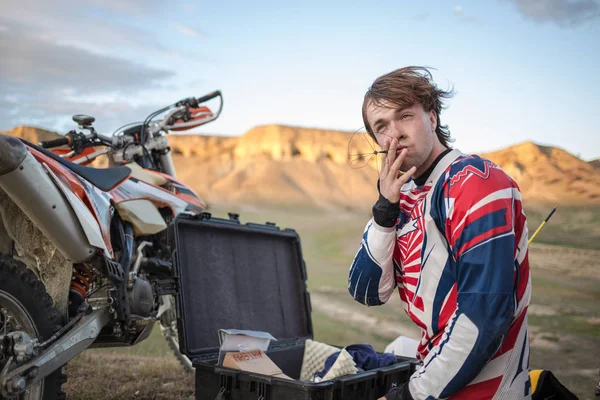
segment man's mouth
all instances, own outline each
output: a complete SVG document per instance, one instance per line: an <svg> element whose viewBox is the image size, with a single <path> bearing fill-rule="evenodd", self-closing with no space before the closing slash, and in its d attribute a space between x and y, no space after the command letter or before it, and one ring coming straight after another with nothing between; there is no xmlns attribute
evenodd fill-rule
<svg viewBox="0 0 600 400"><path fill-rule="evenodd" d="M396 149L396 155L399 155L402 151L402 150L406 148L401 146ZM387 153L390 151L386 150L382 150L382 151L379 152L381 153Z"/></svg>

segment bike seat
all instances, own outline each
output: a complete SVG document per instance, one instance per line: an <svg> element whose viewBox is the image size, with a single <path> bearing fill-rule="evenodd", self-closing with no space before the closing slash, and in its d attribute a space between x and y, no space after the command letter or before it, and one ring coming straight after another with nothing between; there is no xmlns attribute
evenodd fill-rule
<svg viewBox="0 0 600 400"><path fill-rule="evenodd" d="M111 190L131 174L131 169L127 167L97 168L93 168L80 165L67 160L46 149L23 140L21 140L29 146L53 159L88 181L102 191L109 191Z"/></svg>

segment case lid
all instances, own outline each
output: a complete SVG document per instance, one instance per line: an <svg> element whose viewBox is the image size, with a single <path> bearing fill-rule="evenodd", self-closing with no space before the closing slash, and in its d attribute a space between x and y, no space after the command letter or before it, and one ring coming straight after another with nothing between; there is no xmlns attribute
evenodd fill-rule
<svg viewBox="0 0 600 400"><path fill-rule="evenodd" d="M271 224L241 224L237 221L203 216L195 219L179 217L173 222L174 265L179 281L177 300L178 328L181 352L192 358L206 354L217 354L219 345L218 329L237 329L266 331L280 341L305 339L313 335L309 294L306 288L306 271L302 256L299 236L296 231L289 229L282 230Z"/></svg>

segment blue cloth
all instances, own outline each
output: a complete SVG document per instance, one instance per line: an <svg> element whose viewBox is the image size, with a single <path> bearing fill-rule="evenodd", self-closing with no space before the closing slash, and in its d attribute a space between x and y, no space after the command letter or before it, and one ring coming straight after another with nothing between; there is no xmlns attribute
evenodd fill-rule
<svg viewBox="0 0 600 400"><path fill-rule="evenodd" d="M356 344L345 347L345 349L352 357L358 368L366 371L388 366L395 364L397 361L396 355L389 353L378 354L372 346L368 344ZM322 378L323 378L336 361L340 353L339 351L326 358L324 369L314 374Z"/></svg>

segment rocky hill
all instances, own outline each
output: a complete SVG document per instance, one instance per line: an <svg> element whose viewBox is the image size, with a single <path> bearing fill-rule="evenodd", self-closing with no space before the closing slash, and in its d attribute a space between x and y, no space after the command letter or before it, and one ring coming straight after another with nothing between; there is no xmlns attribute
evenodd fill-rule
<svg viewBox="0 0 600 400"><path fill-rule="evenodd" d="M482 154L499 165L511 176L516 180L527 199L544 203L571 204L600 204L600 169L593 164L582 160L562 149L555 147L538 145L532 142L526 142L498 151Z"/></svg>
<svg viewBox="0 0 600 400"><path fill-rule="evenodd" d="M239 137L192 135L170 135L169 139L174 156L178 177L195 189L208 204L216 202L255 204L265 203L283 206L356 209L368 209L377 196L375 187L377 168L374 162L363 168L355 169L348 166L349 154L367 153L372 150L365 141L352 140L350 150L349 143L353 133L276 125L255 127ZM586 162L559 148L525 142L499 151L482 154L498 164L517 181L527 201L538 203L563 204L600 204L600 160ZM56 137L54 133L37 128L18 127L6 132L35 142Z"/></svg>
<svg viewBox="0 0 600 400"><path fill-rule="evenodd" d="M19 126L8 131L0 132L0 133L4 134L8 134L19 137L32 143L37 143L41 141L45 141L54 139L60 137L58 133L41 128L28 126Z"/></svg>

